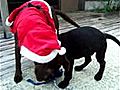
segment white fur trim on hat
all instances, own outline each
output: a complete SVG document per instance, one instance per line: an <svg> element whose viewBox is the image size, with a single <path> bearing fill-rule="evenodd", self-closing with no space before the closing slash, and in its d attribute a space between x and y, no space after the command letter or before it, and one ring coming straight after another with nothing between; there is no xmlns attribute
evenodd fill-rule
<svg viewBox="0 0 120 90"><path fill-rule="evenodd" d="M58 51L59 55L64 55L66 53L66 49L64 47L60 47L62 48Z"/></svg>
<svg viewBox="0 0 120 90"><path fill-rule="evenodd" d="M7 26L11 26L13 23L13 21L11 22L8 21L9 17L7 17L5 23Z"/></svg>
<svg viewBox="0 0 120 90"><path fill-rule="evenodd" d="M38 55L26 48L27 47L21 46L21 52L20 50L21 55L22 55L29 59L30 60L40 63L47 63L51 61L57 56L58 52L58 50L56 49L52 51L49 55L43 56Z"/></svg>
<svg viewBox="0 0 120 90"><path fill-rule="evenodd" d="M63 47L62 46L60 50L58 50L59 55L64 55L66 53L66 49ZM61 41L58 40L59 45L61 46Z"/></svg>
<svg viewBox="0 0 120 90"><path fill-rule="evenodd" d="M38 55L26 48L27 47L21 46L21 52L20 50L21 55L22 55L29 59L30 60L40 63L47 63L53 60L57 55L59 52L59 55L64 55L66 53L66 49L63 47L61 47L61 50L56 50L58 49L53 50L49 55L43 56Z"/></svg>

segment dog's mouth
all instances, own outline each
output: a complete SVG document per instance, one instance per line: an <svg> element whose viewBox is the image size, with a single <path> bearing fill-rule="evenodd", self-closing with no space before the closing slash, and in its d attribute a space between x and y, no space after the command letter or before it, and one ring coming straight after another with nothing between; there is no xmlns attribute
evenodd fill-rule
<svg viewBox="0 0 120 90"><path fill-rule="evenodd" d="M37 78L37 81L42 83L49 82L52 78L43 79Z"/></svg>
<svg viewBox="0 0 120 90"><path fill-rule="evenodd" d="M36 80L40 83L47 83L53 80L54 79L42 80L38 80L38 79Z"/></svg>
<svg viewBox="0 0 120 90"><path fill-rule="evenodd" d="M48 81L49 80L45 80L37 79L37 81L43 83Z"/></svg>

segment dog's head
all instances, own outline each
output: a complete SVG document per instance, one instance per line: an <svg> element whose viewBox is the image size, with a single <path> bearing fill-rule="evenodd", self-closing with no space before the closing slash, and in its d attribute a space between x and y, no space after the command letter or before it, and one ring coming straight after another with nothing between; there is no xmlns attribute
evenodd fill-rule
<svg viewBox="0 0 120 90"><path fill-rule="evenodd" d="M57 55L56 58L55 58L51 61L47 63L44 64L38 63L35 62L35 71L36 79L39 81L48 81L55 77L55 73L57 69L58 71L60 67L62 64L64 68L65 65L65 67L68 66L67 69L69 66L69 64L64 61L66 61L64 57L65 56L61 56Z"/></svg>
<svg viewBox="0 0 120 90"><path fill-rule="evenodd" d="M53 75L54 69L51 68L53 67L49 67L51 66L47 63L48 64L44 64L36 63L35 61L35 71L36 79L39 81L49 81L53 76L54 78L54 73Z"/></svg>
<svg viewBox="0 0 120 90"><path fill-rule="evenodd" d="M54 73L58 68L59 70L59 68L61 65L60 58L61 60L60 56L57 55L56 58L55 58L51 61L47 63L42 64L40 63L36 63L35 61L35 71L36 79L39 81L48 81L54 77Z"/></svg>

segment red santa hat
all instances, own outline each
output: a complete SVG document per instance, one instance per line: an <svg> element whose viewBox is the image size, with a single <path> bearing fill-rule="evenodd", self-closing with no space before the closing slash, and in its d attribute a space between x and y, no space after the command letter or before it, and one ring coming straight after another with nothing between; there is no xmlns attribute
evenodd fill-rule
<svg viewBox="0 0 120 90"><path fill-rule="evenodd" d="M30 0L29 2L25 3L19 7L14 10L13 11L9 16L9 17L6 18L5 24L8 26L12 26L13 23L18 13L26 6L27 6L27 4L31 2L36 1L44 2L47 6L49 9L49 13L52 19L52 16L51 9L49 5L46 1L42 0Z"/></svg>
<svg viewBox="0 0 120 90"><path fill-rule="evenodd" d="M17 15L23 8L24 7L28 4L26 3L17 8L13 10L13 12L9 15L10 16L6 18L5 24L8 26L12 26L13 23Z"/></svg>
<svg viewBox="0 0 120 90"><path fill-rule="evenodd" d="M57 41L57 40L56 36L52 36L55 38L52 43L55 43L54 45L56 46L49 47L52 45L48 45L49 44L51 44L50 40L49 39L52 39L50 38L48 39L47 37L48 36L48 37L53 37L51 36L55 34L53 34L48 32L50 34L48 35L46 36L47 40L38 40L39 42L36 42L37 46L40 41L41 44L42 42L43 41L47 42L47 45L45 43L44 46L45 44L45 48L43 45L44 48L42 49L44 50L40 49L43 50L39 52L43 52L43 54L39 55L41 54L38 54L38 52L35 53L34 50L35 52L34 48L30 48L32 47L30 46L35 44L34 41L32 42L33 39L31 38L30 40L30 37L38 37L36 36L30 36L25 38L29 38L25 40L28 40L24 43L23 44L25 45L19 45L21 46L21 50L20 53L27 58L33 61L40 63L47 63L54 59L55 58L57 54L62 55L64 55L66 53L66 49L64 47L60 47L61 45L60 41ZM50 16L52 19L51 9L48 3L43 0L32 0L28 2L15 9L9 16L6 20L6 25L8 26L12 26L12 25L16 18L17 15L18 17L18 13L30 2L37 1L44 2L47 7L48 7ZM49 46L47 48L51 49L52 47L52 52L51 50L47 50L49 51L47 52L45 50L46 46ZM44 54L44 51L46 53L48 53L49 54ZM39 36L45 35L43 34ZM38 47L37 49L39 49L39 45ZM59 44L59 45L57 44L58 42ZM35 39L36 40L39 38ZM36 45L35 47L37 47ZM40 50L36 50L38 51ZM20 38L21 40L21 37ZM53 48L54 47L56 48Z"/></svg>

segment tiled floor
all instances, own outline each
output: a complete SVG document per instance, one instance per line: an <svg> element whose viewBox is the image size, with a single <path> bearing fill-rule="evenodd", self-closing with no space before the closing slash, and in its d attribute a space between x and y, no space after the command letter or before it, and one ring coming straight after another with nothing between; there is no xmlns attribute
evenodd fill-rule
<svg viewBox="0 0 120 90"><path fill-rule="evenodd" d="M83 70L81 72L77 72L73 71L73 78L70 83L68 87L64 90L120 90L120 50L120 46L119 46L111 40L107 40L108 46L105 59L107 63L106 62L106 66L104 74L102 80L98 82L94 80L94 76L98 70L99 69L99 65L96 60L93 54L92 60L93 58L93 61ZM30 78L34 80L35 80L34 69L33 70L34 66L33 63L29 61L23 57L22 60L23 77L24 79L19 84L15 84L13 80L14 76L15 67L14 54L14 38L6 39L0 38L0 80L0 90L58 90L53 83L47 84L45 85L35 86L27 82L26 80ZM103 32L105 32L111 34L120 40L120 17L116 16L106 17L94 17L90 15L92 14L86 13L70 13L69 16L81 26L93 26L98 28ZM74 28L73 26L67 23L60 18L59 17L60 23L60 33L62 33L68 31L72 28ZM80 59L75 61L75 65L80 64L84 61L84 57ZM61 81L63 77L62 77L57 80L57 83Z"/></svg>

